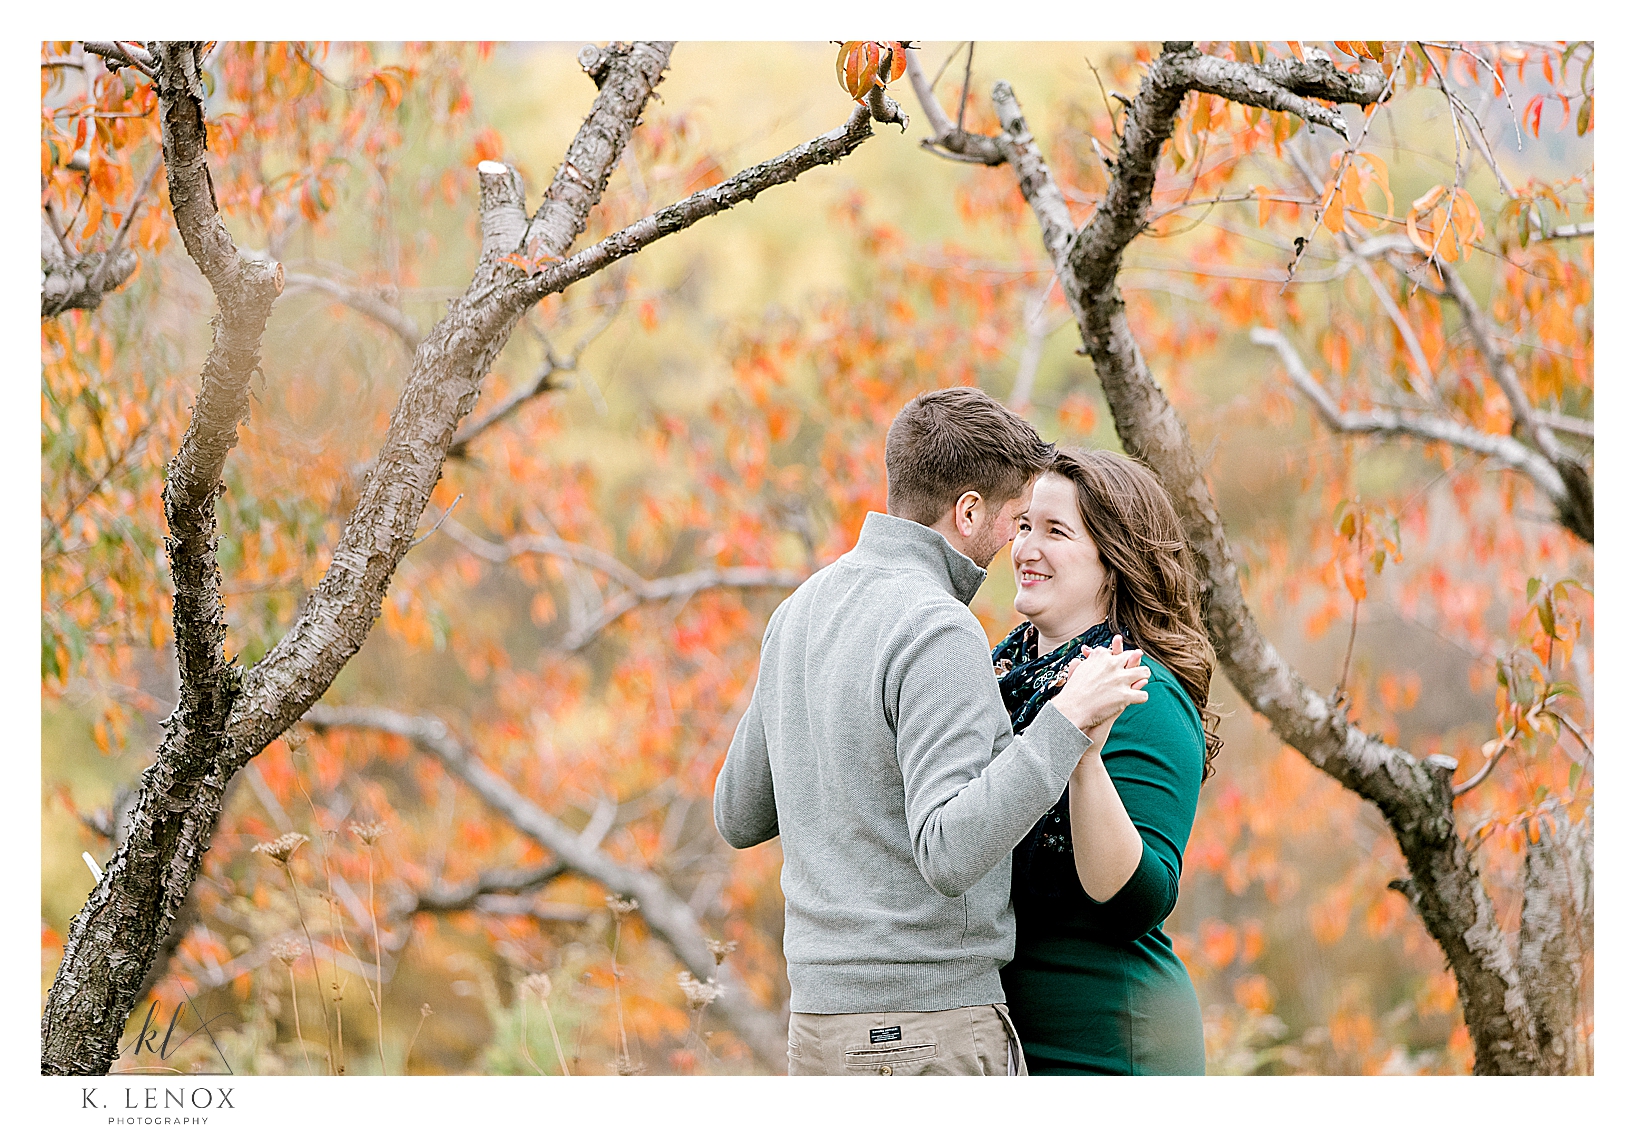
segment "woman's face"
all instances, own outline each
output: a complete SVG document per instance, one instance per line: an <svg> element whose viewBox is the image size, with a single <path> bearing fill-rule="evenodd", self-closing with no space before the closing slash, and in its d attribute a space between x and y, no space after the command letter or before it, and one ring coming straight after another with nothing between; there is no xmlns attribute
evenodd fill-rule
<svg viewBox="0 0 1635 1126"><path fill-rule="evenodd" d="M1042 641L1054 641L1050 649L1105 619L1108 610L1102 599L1107 573L1079 511L1076 488L1067 478L1048 472L1039 478L1011 549L1017 591L1013 606L1039 629Z"/></svg>

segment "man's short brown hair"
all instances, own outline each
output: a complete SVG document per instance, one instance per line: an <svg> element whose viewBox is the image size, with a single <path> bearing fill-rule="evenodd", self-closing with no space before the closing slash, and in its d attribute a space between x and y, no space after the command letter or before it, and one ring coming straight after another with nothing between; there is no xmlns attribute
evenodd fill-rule
<svg viewBox="0 0 1635 1126"><path fill-rule="evenodd" d="M1055 446L1042 440L1030 424L976 387L958 386L922 393L903 407L889 428L885 452L888 486L888 513L929 526L935 524L966 491L976 491L993 507L1017 497L1031 480L1051 466Z"/></svg>

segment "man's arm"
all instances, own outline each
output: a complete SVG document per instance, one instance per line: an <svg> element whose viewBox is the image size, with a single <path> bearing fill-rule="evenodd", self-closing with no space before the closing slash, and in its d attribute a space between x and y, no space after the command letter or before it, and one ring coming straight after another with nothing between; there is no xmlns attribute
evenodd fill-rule
<svg viewBox="0 0 1635 1126"><path fill-rule="evenodd" d="M735 848L744 849L776 837L779 831L764 724L759 703L762 682L758 682L749 705L735 732L714 791L714 818L718 830L726 841Z"/></svg>
<svg viewBox="0 0 1635 1126"><path fill-rule="evenodd" d="M1091 741L1052 704L1047 704L1024 734L1013 737L984 640L972 626L949 614L946 620L930 624L903 651L896 712L897 754L904 781L906 813L917 865L930 886L946 896L959 897L1007 856L1039 818L1055 804Z"/></svg>

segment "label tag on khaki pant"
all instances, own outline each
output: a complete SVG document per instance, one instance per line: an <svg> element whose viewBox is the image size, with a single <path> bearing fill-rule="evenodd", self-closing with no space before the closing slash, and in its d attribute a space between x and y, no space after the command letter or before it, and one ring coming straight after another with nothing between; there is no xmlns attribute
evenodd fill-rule
<svg viewBox="0 0 1635 1126"><path fill-rule="evenodd" d="M888 1027L869 1029L869 1039L871 1044L876 1044L901 1040L902 1036L900 1025Z"/></svg>

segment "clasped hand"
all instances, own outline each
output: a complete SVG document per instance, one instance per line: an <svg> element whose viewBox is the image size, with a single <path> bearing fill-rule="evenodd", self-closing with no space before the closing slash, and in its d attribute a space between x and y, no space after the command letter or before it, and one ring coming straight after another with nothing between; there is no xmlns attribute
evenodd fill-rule
<svg viewBox="0 0 1635 1126"><path fill-rule="evenodd" d="M1115 718L1130 704L1145 702L1148 698L1145 687L1152 673L1141 663L1142 651L1138 649L1123 649L1122 636L1116 636L1110 648L1093 649L1081 646L1081 655L1070 662L1068 679L1053 701L1058 710L1086 734Z"/></svg>

